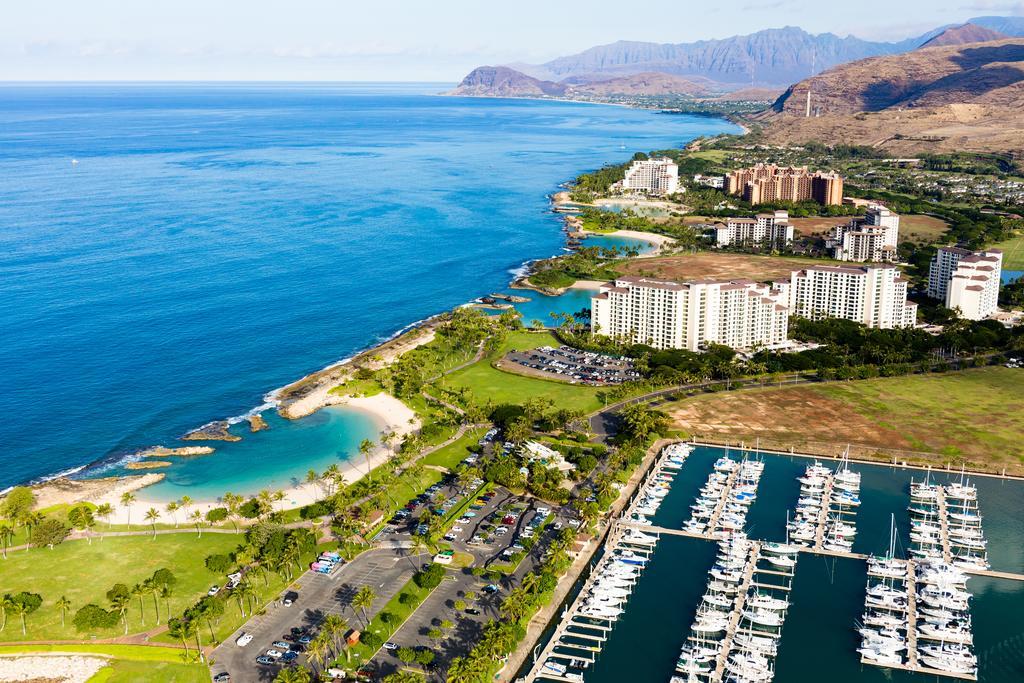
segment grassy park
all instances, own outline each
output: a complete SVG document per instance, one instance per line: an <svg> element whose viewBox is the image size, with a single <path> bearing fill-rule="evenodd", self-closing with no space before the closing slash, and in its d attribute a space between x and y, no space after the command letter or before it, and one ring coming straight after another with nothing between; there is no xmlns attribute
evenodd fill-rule
<svg viewBox="0 0 1024 683"><path fill-rule="evenodd" d="M512 350L525 350L548 345L557 346L561 343L550 333L534 333L522 331L511 333L499 349L479 362L444 378L443 384L453 389L466 388L474 399L481 402L488 399L496 404L511 403L521 404L531 399L542 397L550 399L560 408L575 409L591 412L601 406L598 388L575 385L509 373L494 367L492 363Z"/></svg>
<svg viewBox="0 0 1024 683"><path fill-rule="evenodd" d="M95 655L107 658L110 663L89 679L88 683L129 683L140 680L152 681L156 683L201 683L209 680L209 669L203 664L182 662L183 650L175 648L131 645L82 643L73 645L0 646L0 655L26 654L58 654Z"/></svg>
<svg viewBox="0 0 1024 683"><path fill-rule="evenodd" d="M1018 235L1010 239L1000 243L992 245L990 248L1003 250L1004 256L1002 267L1006 270L1024 270L1024 235Z"/></svg>
<svg viewBox="0 0 1024 683"><path fill-rule="evenodd" d="M43 599L42 607L26 617L27 633L23 637L18 619L10 617L6 628L0 632L0 641L8 641L81 638L88 634L78 633L70 622L74 612L90 602L107 608L106 591L118 582L132 586L149 578L156 569L168 568L177 578L169 603L172 614L179 613L207 591L212 583L223 583L223 578L207 570L202 561L207 555L234 551L242 537L231 534L204 534L201 539L194 534L182 533L155 536L108 537L103 539L68 541L52 548L10 552L7 560L0 560L0 583L4 593L26 591L40 594ZM127 615L130 634L156 626L153 595L143 597L145 624L141 622L138 600L134 598ZM61 626L61 614L55 603L63 595L72 603L66 614L66 626ZM124 631L120 626L94 634L101 638L119 636ZM160 598L161 624L166 618L166 603Z"/></svg>
<svg viewBox="0 0 1024 683"><path fill-rule="evenodd" d="M992 367L945 374L909 376L703 395L664 406L677 427L695 435L732 440L754 440L810 448L815 444L859 444L870 448L932 453L905 458L943 466L947 463L994 471L1024 474L1024 447L1019 439L1024 430L1024 371L999 367Z"/></svg>

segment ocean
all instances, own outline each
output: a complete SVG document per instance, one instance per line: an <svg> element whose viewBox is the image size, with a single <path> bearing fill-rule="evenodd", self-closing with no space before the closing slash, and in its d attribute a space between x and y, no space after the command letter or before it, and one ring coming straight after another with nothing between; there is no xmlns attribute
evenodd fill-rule
<svg viewBox="0 0 1024 683"><path fill-rule="evenodd" d="M114 471L124 455L153 444L173 445L183 432L212 420L241 415L262 404L265 393L381 341L412 323L507 285L511 273L525 261L561 252L561 218L550 212L546 196L581 171L628 159L635 152L681 145L694 137L737 130L725 120L574 103L435 97L442 84L275 85L233 84L9 85L0 87L0 369L5 384L0 396L0 488L103 462L83 473ZM229 479L259 461L236 492L258 490L261 476L284 480L331 460L348 458L369 427L364 415L342 410L305 422L277 425L194 465L176 465L169 474L182 488ZM294 444L281 435L290 431L302 434Z"/></svg>

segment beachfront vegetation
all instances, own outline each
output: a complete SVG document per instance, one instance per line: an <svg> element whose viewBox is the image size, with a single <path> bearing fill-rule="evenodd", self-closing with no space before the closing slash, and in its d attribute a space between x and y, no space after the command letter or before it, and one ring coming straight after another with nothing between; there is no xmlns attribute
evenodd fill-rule
<svg viewBox="0 0 1024 683"><path fill-rule="evenodd" d="M566 255L533 263L531 273L528 279L531 285L547 289L557 289L569 287L578 280L612 280L619 274L614 268L614 263L623 257L634 256L639 252L635 249L624 249L583 246Z"/></svg>
<svg viewBox="0 0 1024 683"><path fill-rule="evenodd" d="M89 683L133 683L140 680L156 683L204 683L210 680L209 669L203 665L185 662L182 649L168 647L112 644L81 643L77 644L36 644L28 646L0 646L0 655L47 653L60 653L102 656L108 658L109 664L89 679Z"/></svg>

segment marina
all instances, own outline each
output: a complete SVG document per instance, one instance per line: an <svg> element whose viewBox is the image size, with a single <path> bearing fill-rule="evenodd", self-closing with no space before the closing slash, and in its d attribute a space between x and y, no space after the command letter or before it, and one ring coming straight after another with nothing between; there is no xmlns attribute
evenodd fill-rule
<svg viewBox="0 0 1024 683"><path fill-rule="evenodd" d="M890 466L850 463L849 470L861 475L856 516L843 515L858 527L852 550L846 552L801 544L794 568L775 567L761 560L747 590L769 591L789 602L769 668L776 680L816 680L826 674L832 683L898 681L971 679L971 675L943 670L921 657L913 669L908 662L886 667L864 661L857 626L864 621L867 584L880 582L868 558L886 556L891 546L905 567L910 546L911 515L906 506L912 478L920 479L921 473ZM718 560L721 540L711 532L695 533L682 528L691 517L691 507L718 460L728 455L725 449L695 444L684 465L677 470L668 493L660 497L653 515L625 516L615 527L640 529L659 538L647 569L631 589L631 601L604 639L589 668L580 672L588 683L634 680L691 680L679 671L681 648L694 642L692 628L708 594L709 570ZM977 660L977 681L1019 680L1024 663L1019 654L1024 643L1024 624L1008 615L1024 609L1024 525L1018 512L1024 486L1018 481L978 477L976 498L986 510L984 535L990 539L988 553L991 570L955 568L970 578L970 631ZM772 545L798 545L792 537L786 542L786 511L800 495L800 479L813 457L749 451L748 458L765 462L756 502L748 507L745 530L750 538L760 538L761 556ZM928 647L929 656L942 653L943 643L921 638L914 628L915 648ZM957 472L931 474L935 483L952 485L961 478ZM927 587L914 582L914 607L928 608L916 595ZM815 656L809 658L801 643L815 642ZM737 621L734 636L746 636L744 622ZM660 625L655 634L642 626L652 620ZM904 602L910 602L909 589L902 583ZM718 671L718 649L710 675ZM721 681L733 674L725 667ZM708 674L693 681L713 680ZM919 568L922 559L910 557ZM843 468L831 462L835 472Z"/></svg>

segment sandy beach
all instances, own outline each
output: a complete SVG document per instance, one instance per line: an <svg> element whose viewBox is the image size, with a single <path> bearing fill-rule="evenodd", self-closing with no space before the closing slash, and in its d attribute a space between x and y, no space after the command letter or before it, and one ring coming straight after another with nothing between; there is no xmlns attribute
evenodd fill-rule
<svg viewBox="0 0 1024 683"><path fill-rule="evenodd" d="M591 235L616 236L625 237L644 241L654 245L655 249L651 252L646 254L641 254L636 258L649 258L657 256L675 241L672 238L661 234L632 230L619 230L608 232L598 232L581 230L584 234Z"/></svg>
<svg viewBox="0 0 1024 683"><path fill-rule="evenodd" d="M133 492L161 481L165 475L161 473L151 473L143 475L74 480L63 477L48 481L33 487L37 500L37 510L59 504L72 504L80 502L118 501L125 492Z"/></svg>
<svg viewBox="0 0 1024 683"><path fill-rule="evenodd" d="M607 284L606 281L588 280L577 280L567 289L580 290L598 290L602 285Z"/></svg>

